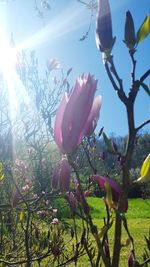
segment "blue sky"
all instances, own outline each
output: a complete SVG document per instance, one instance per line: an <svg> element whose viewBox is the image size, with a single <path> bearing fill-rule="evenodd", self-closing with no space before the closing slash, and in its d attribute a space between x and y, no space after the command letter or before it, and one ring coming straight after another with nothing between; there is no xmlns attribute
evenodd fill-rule
<svg viewBox="0 0 150 267"><path fill-rule="evenodd" d="M118 99L108 79L102 62L101 55L96 46L95 41L95 21L93 20L91 30L88 37L85 41L81 42L79 40L87 31L90 19L90 14L89 10L75 0L50 0L51 6L51 11L45 11L45 19L43 24L42 20L37 17L37 13L34 9L34 1L30 0L23 1L17 0L13 1L9 0L8 4L0 1L0 29L6 30L8 36L13 33L16 44L23 43L25 48L28 51L35 49L41 67L44 71L46 58L57 58L61 63L62 68L66 71L73 66L73 70L70 76L70 83L74 83L76 76L85 73L93 73L98 81L98 89L97 94L103 95L103 101L98 128L105 126L105 132L109 134L113 132L119 135L125 135L127 132L127 126L125 109ZM120 76L123 80L125 91L128 92L130 85L130 80L131 64L128 52L122 40L124 39L124 30L125 14L127 10L130 10L133 16L135 24L135 29L137 30L147 14L150 13L150 5L149 0L110 0L110 4L112 13L113 30L113 34L117 39L113 50L114 60ZM136 53L137 67L136 78L140 77L146 70L150 68L150 35L145 41L140 44ZM136 125L138 125L150 117L150 103L149 98L143 90L141 89L136 102L135 109ZM147 80L147 84L150 84L150 76ZM144 129L150 129L149 125Z"/></svg>

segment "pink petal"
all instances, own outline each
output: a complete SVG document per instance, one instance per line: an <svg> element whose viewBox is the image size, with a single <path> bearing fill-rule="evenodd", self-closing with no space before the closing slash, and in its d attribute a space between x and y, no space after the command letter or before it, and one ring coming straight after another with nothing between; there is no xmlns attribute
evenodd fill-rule
<svg viewBox="0 0 150 267"><path fill-rule="evenodd" d="M53 189L57 189L59 187L62 192L66 192L69 191L70 187L70 181L71 169L69 164L67 160L68 159L63 159L59 161L56 165L53 173L52 180L52 185Z"/></svg>
<svg viewBox="0 0 150 267"><path fill-rule="evenodd" d="M99 114L102 101L102 97L100 96L98 96L94 98L94 101L89 115L85 126L84 129L84 135L91 135L94 131L97 125L97 122L99 118Z"/></svg>
<svg viewBox="0 0 150 267"><path fill-rule="evenodd" d="M60 190L63 192L68 192L70 188L70 181L71 169L69 164L67 160L66 159L62 159L61 161L60 174L60 182L59 180Z"/></svg>
<svg viewBox="0 0 150 267"><path fill-rule="evenodd" d="M88 75L88 77L78 78L75 85L73 92L70 97L65 109L64 114L62 125L62 132L63 146L67 152L71 151L76 147L79 142L82 130L86 122L90 112L92 105L95 92L96 88L97 82L93 77L93 76Z"/></svg>
<svg viewBox="0 0 150 267"><path fill-rule="evenodd" d="M106 181L110 186L112 191L112 198L114 202L118 202L121 194L122 193L122 189L118 183L114 180L109 178L109 177L100 176L98 175L94 175L92 178L97 182L102 189L104 189L104 185ZM128 208L128 202L127 200L124 204L124 212L126 212Z"/></svg>
<svg viewBox="0 0 150 267"><path fill-rule="evenodd" d="M65 93L62 99L56 114L54 129L54 137L55 141L57 144L59 148L62 153L65 151L63 151L62 142L62 129L61 131L62 126L62 122L64 114L65 109L67 104L68 98L66 93Z"/></svg>
<svg viewBox="0 0 150 267"><path fill-rule="evenodd" d="M59 181L60 176L59 178L60 175L59 174L60 166L60 162L58 162L55 167L53 172L52 179L52 188L54 189L58 189Z"/></svg>

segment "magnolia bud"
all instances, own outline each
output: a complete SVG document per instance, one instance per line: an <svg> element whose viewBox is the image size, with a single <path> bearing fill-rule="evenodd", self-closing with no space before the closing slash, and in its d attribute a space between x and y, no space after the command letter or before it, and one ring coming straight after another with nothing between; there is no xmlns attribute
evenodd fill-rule
<svg viewBox="0 0 150 267"><path fill-rule="evenodd" d="M125 30L125 39L124 41L126 45L129 49L130 50L132 50L134 47L136 43L135 30L134 26L134 22L131 14L130 11L127 11L126 14Z"/></svg>
<svg viewBox="0 0 150 267"><path fill-rule="evenodd" d="M105 152L100 152L99 157L99 159L104 161L105 159Z"/></svg>
<svg viewBox="0 0 150 267"><path fill-rule="evenodd" d="M109 2L108 0L99 0L98 3L98 11L96 27L96 42L99 49L103 52L109 57L113 46L115 41L115 38L113 38L112 33L112 25L110 9Z"/></svg>
<svg viewBox="0 0 150 267"><path fill-rule="evenodd" d="M73 211L77 208L77 200L72 192L70 192L69 195L69 201L70 207L71 207Z"/></svg>
<svg viewBox="0 0 150 267"><path fill-rule="evenodd" d="M118 148L115 142L112 140L112 146L114 150L114 152L117 152L118 150Z"/></svg>
<svg viewBox="0 0 150 267"><path fill-rule="evenodd" d="M128 267L133 267L134 259L134 255L132 250L128 258Z"/></svg>

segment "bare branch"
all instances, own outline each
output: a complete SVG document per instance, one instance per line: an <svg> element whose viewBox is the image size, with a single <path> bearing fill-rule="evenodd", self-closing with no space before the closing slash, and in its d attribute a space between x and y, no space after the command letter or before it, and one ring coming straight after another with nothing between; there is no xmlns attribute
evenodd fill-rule
<svg viewBox="0 0 150 267"><path fill-rule="evenodd" d="M150 69L146 72L145 73L140 79L140 82L143 82L150 74Z"/></svg>
<svg viewBox="0 0 150 267"><path fill-rule="evenodd" d="M113 77L108 64L106 61L105 66L105 68L109 78L112 84L115 91L118 92L119 90L119 88L116 83Z"/></svg>
<svg viewBox="0 0 150 267"><path fill-rule="evenodd" d="M105 68L108 76L112 84L114 89L117 93L117 94L120 99L125 105L127 104L127 100L128 100L126 95L123 89L122 85L122 81L119 77L114 67L114 64L111 63L111 68L110 70L109 66L107 62L105 64ZM119 84L119 87L118 87L112 74L113 73Z"/></svg>
<svg viewBox="0 0 150 267"><path fill-rule="evenodd" d="M142 267L144 267L146 263L147 264L149 261L150 263L150 257L148 258L141 264L139 265Z"/></svg>
<svg viewBox="0 0 150 267"><path fill-rule="evenodd" d="M134 52L136 51L132 52L134 51L130 51L130 54L132 62L132 69L131 73L132 83L132 87L133 89L133 85L135 81L135 72L136 64L136 60L134 58Z"/></svg>
<svg viewBox="0 0 150 267"><path fill-rule="evenodd" d="M137 132L141 129L146 125L149 123L150 123L150 119L147 120L138 127L136 128L136 132Z"/></svg>

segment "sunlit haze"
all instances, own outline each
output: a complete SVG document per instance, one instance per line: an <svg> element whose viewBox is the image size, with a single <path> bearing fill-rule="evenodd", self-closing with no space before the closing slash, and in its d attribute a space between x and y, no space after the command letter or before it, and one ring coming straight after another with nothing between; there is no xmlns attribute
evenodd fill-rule
<svg viewBox="0 0 150 267"><path fill-rule="evenodd" d="M114 132L120 135L127 134L127 127L125 109L118 99L109 81L102 63L101 55L96 46L95 41L95 11L93 15L91 28L88 37L83 42L79 41L87 32L89 25L91 13L84 5L74 0L51 1L51 10L44 10L44 19L39 18L34 7L34 1L29 0L23 1L15 0L17 1L8 1L8 3L1 2L0 17L0 69L5 72L9 84L13 85L12 80L14 79L17 84L22 88L24 96L26 94L25 89L16 73L14 66L15 62L16 52L24 50L28 53L34 49L38 58L41 76L45 73L46 63L47 59L57 58L61 63L61 67L66 72L71 66L73 69L69 79L72 86L77 76L83 73L92 73L98 81L98 89L97 94L101 94L103 98L102 108L97 130L104 125L105 131L109 133ZM113 50L114 60L119 74L123 81L124 86L127 94L129 92L131 77L131 61L128 52L123 42L124 36L124 27L126 10L130 10L134 19L136 32L144 20L146 15L149 11L149 0L138 1L134 0L122 1L116 0L115 2L111 0L110 4L112 12L113 35L117 37ZM149 37L138 46L135 56L137 60L136 78L138 79L149 67L149 51L150 37ZM149 118L150 109L149 98L141 88L135 105L136 125L140 124ZM15 47L10 47L9 37L13 32ZM17 98L13 103L17 102ZM148 125L145 129L149 129ZM147 82L149 85L149 78Z"/></svg>

